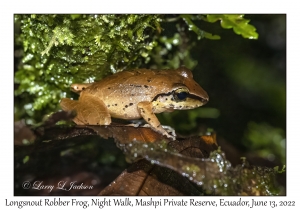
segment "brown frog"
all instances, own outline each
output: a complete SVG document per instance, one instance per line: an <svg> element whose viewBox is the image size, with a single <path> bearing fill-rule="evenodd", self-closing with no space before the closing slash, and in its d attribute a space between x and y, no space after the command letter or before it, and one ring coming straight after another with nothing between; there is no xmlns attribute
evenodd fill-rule
<svg viewBox="0 0 300 210"><path fill-rule="evenodd" d="M130 120L143 118L150 126L153 130L162 134L169 138L175 139L175 137L169 134L161 125L155 114L163 112L170 112L174 110L179 110L194 109L207 103L209 99L207 94L198 83L193 80L193 76L190 70L184 67L173 70L156 70L140 69L120 72L105 78L98 82L86 84L75 84L71 85L72 91L80 94L79 100L72 100L68 98L63 98L60 103L63 110L67 111L76 110L77 116L72 120L79 125L109 125L111 122L111 117Z"/></svg>

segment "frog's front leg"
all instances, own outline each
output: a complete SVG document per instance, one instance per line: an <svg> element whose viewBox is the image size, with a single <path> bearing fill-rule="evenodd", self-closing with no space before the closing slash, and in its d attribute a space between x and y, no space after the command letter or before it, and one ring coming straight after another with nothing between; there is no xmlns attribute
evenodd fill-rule
<svg viewBox="0 0 300 210"><path fill-rule="evenodd" d="M173 140L177 139L175 137L171 135L165 130L163 128L161 124L156 116L153 112L153 107L151 102L144 101L138 103L137 106L140 114L146 122L150 125L153 130L166 136L169 138L172 138Z"/></svg>
<svg viewBox="0 0 300 210"><path fill-rule="evenodd" d="M82 93L78 101L65 98L61 101L60 105L64 111L68 111L75 110L77 114L75 118L73 120L76 124L83 125L109 125L111 122L111 117L104 102L97 97L96 97L91 94L87 93Z"/></svg>

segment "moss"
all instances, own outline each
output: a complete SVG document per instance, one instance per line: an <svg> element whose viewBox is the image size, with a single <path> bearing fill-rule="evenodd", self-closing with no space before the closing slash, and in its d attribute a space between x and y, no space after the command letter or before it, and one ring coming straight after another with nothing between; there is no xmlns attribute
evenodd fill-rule
<svg viewBox="0 0 300 210"><path fill-rule="evenodd" d="M19 85L14 94L18 97L16 109L17 116L22 117L40 120L45 113L58 109L57 105L61 97L71 97L69 90L70 83L87 81L91 82L95 79L100 79L105 75L127 68L136 68L141 65L143 57L148 54L155 44L153 37L155 33L159 30L159 26L160 19L158 15L16 15L15 20L16 24L20 25L22 33L18 36L19 42L23 44L24 53L23 58L15 75L15 83ZM26 106L24 112L22 110Z"/></svg>

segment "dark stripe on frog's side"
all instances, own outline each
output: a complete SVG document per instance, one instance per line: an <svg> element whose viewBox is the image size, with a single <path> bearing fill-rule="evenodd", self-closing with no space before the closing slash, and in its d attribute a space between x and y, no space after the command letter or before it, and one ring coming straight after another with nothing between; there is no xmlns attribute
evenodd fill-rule
<svg viewBox="0 0 300 210"><path fill-rule="evenodd" d="M166 93L156 95L152 100L152 102L157 100L157 98L159 98L161 96L168 96L173 94L173 91L168 93L164 94Z"/></svg>
<svg viewBox="0 0 300 210"><path fill-rule="evenodd" d="M208 100L204 98L194 95L189 93L186 98L189 98L193 99L198 100L205 104L206 102L207 104ZM157 100L158 97L163 96L169 96L175 93L174 92L173 90L172 92L159 94L155 96L152 100L152 102ZM184 100L186 99L182 100L182 101L186 101ZM167 101L167 98L166 99Z"/></svg>

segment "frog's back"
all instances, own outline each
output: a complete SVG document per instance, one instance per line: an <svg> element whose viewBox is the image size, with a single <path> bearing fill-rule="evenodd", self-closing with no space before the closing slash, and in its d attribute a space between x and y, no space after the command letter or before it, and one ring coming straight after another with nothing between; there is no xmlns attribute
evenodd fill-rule
<svg viewBox="0 0 300 210"><path fill-rule="evenodd" d="M138 100L142 100L151 101L155 97L157 93L165 93L171 89L174 83L180 83L182 79L172 70L157 70L141 69L136 70L124 71L107 77L98 82L95 83L89 87L85 90L99 97L104 100L108 97L134 97Z"/></svg>

